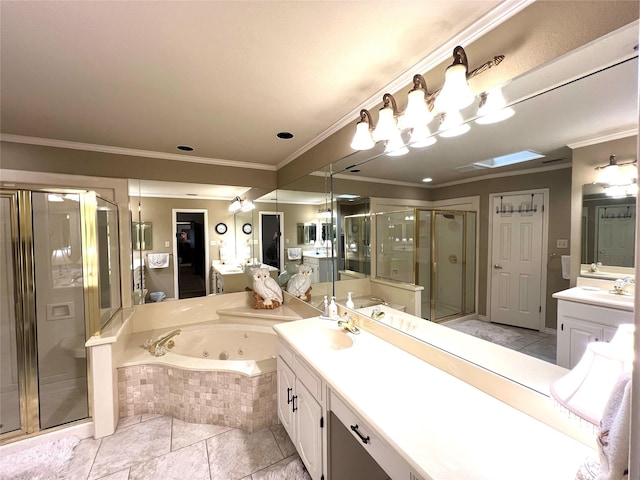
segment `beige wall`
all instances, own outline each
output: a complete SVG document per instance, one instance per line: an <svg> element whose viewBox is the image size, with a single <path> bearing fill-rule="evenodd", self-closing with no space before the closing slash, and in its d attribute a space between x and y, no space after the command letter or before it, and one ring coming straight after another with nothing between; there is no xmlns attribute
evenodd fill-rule
<svg viewBox="0 0 640 480"><path fill-rule="evenodd" d="M569 282L562 279L559 255L569 254L568 249L556 249L556 239L570 239L571 210L570 206L571 178L571 167L549 171L490 179L453 186L433 189L430 200L436 201L475 195L480 196L480 209L478 219L479 254L478 261L479 276L478 287L478 314L487 316L487 272L489 256L488 245L489 230L488 232L489 194L549 188L549 223L547 276L545 323L547 328L556 329L557 301L550 296L554 293L569 287Z"/></svg>

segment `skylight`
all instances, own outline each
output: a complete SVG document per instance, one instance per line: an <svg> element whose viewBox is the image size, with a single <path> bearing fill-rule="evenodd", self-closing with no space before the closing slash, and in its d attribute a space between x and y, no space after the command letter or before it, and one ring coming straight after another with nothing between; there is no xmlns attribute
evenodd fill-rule
<svg viewBox="0 0 640 480"><path fill-rule="evenodd" d="M515 164L542 158L544 155L528 150L525 150L479 162L472 163L473 165L482 168L496 168Z"/></svg>

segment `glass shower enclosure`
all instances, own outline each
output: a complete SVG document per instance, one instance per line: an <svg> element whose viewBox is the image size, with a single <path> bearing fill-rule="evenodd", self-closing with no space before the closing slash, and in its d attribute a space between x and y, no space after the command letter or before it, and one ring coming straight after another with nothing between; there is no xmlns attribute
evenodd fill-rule
<svg viewBox="0 0 640 480"><path fill-rule="evenodd" d="M440 322L469 314L475 312L476 236L476 213L465 211L418 209L398 211L375 214L376 228L376 278L407 283L423 286L421 316L429 321Z"/></svg>

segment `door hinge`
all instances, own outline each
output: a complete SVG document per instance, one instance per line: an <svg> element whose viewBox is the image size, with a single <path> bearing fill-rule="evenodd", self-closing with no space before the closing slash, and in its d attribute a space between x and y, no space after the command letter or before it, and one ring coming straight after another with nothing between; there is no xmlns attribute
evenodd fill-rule
<svg viewBox="0 0 640 480"><path fill-rule="evenodd" d="M321 480L324 480L324 475L321 475Z"/></svg>
<svg viewBox="0 0 640 480"><path fill-rule="evenodd" d="M564 325L562 322L561 327L561 331L565 330L564 329Z"/></svg>
<svg viewBox="0 0 640 480"><path fill-rule="evenodd" d="M324 417L321 417L320 420L320 428L324 428Z"/></svg>
<svg viewBox="0 0 640 480"><path fill-rule="evenodd" d="M539 313L543 312L542 311L542 309L540 305L539 307Z"/></svg>

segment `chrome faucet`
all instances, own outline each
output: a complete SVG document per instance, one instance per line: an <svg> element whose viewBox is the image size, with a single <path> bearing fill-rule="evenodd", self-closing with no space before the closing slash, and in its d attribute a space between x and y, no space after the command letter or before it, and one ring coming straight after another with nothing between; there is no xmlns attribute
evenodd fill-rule
<svg viewBox="0 0 640 480"><path fill-rule="evenodd" d="M346 320L338 320L338 326L349 332L353 334L359 334L360 330L354 323L350 313L346 312L343 317Z"/></svg>
<svg viewBox="0 0 640 480"><path fill-rule="evenodd" d="M173 337L179 335L182 331L179 329L177 329L159 337L154 341L148 341L148 351L155 356L163 356L166 352L164 348L170 341ZM171 344L167 346L169 348L174 345Z"/></svg>
<svg viewBox="0 0 640 480"><path fill-rule="evenodd" d="M614 287L612 292L621 295L628 295L626 290L628 286L635 283L635 279L629 276L621 279L617 279L614 283Z"/></svg>

